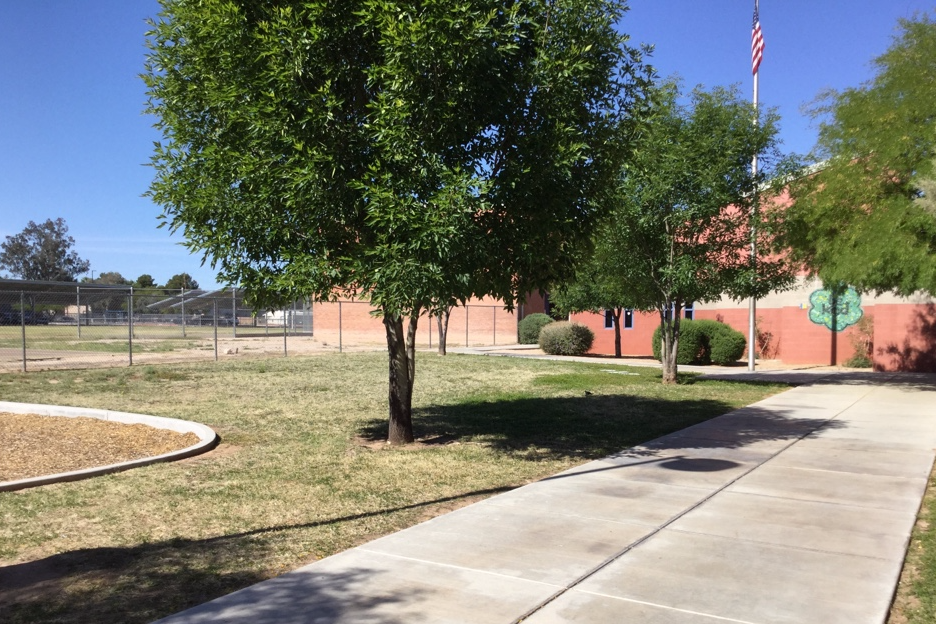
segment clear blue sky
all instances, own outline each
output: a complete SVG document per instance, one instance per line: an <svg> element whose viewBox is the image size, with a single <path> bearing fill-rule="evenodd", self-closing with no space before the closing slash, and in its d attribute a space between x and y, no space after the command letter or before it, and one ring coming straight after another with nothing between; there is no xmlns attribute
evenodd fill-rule
<svg viewBox="0 0 936 624"><path fill-rule="evenodd" d="M146 165L158 134L143 111L145 87L138 76L143 71L145 20L159 12L156 0L3 0L0 9L0 238L20 232L29 220L64 217L80 255L90 261L93 271L118 271L130 280L148 272L161 284L175 273L188 272L205 288L215 285L214 272L180 245L181 237L156 228L160 209L143 196L153 175ZM823 89L854 86L871 77L870 61L888 47L899 19L933 9L933 4L919 0L761 0L760 15L767 48L760 72L760 102L779 109L785 150L806 153L812 148L816 132L800 109ZM652 62L663 76L680 74L686 87L738 84L745 94L751 94L750 37L753 0L631 0L631 9L619 26L636 41L655 45Z"/></svg>

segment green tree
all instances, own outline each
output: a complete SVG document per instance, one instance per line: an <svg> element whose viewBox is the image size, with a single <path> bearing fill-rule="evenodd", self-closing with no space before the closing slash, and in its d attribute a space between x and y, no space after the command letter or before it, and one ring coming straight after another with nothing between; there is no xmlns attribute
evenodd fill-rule
<svg viewBox="0 0 936 624"><path fill-rule="evenodd" d="M100 273L95 279L86 281L89 283L111 285L117 285L132 286L133 282L127 279L118 272L109 272L105 271Z"/></svg>
<svg viewBox="0 0 936 624"><path fill-rule="evenodd" d="M13 236L7 236L5 242L0 243L0 267L14 276L27 280L58 281L74 282L80 274L87 272L91 263L80 258L73 249L75 242L73 238L67 234L68 228L62 217L54 220L49 219L39 225L30 220L22 232Z"/></svg>
<svg viewBox="0 0 936 624"><path fill-rule="evenodd" d="M199 285L188 273L174 274L166 283L163 288L167 290L178 290L182 289L191 290L195 290L199 288Z"/></svg>
<svg viewBox="0 0 936 624"><path fill-rule="evenodd" d="M153 288L157 286L155 279L149 274L142 274L135 280L133 285L138 288L148 289Z"/></svg>
<svg viewBox="0 0 936 624"><path fill-rule="evenodd" d="M93 291L93 286L88 295L92 310L99 312L118 310L127 310L127 296L133 283L118 272L105 272L100 273L95 279L85 278L80 281L89 286L96 284L112 286L127 286L127 290L120 290L118 294L108 295L106 290Z"/></svg>
<svg viewBox="0 0 936 624"><path fill-rule="evenodd" d="M818 142L812 157L823 162L810 169L794 171L789 187L790 205L779 213L786 234L777 242L792 249L790 256L828 284L848 283L861 290L908 295L920 289L936 295L936 212L933 201L936 191L936 24L926 16L911 20L901 20L899 33L888 50L873 61L877 75L862 86L820 95L812 113L820 121Z"/></svg>
<svg viewBox="0 0 936 624"><path fill-rule="evenodd" d="M610 259L609 256L626 254L626 250L611 250L606 248L607 240L601 227L596 231L595 245L577 264L575 280L557 285L550 291L550 301L559 310L565 314L572 312L589 312L600 313L606 310L610 310L614 331L614 346L616 359L622 357L621 322L625 310L629 308L637 308L639 300L632 291L633 285L628 283L616 269L602 263Z"/></svg>
<svg viewBox="0 0 936 624"><path fill-rule="evenodd" d="M347 293L367 297L383 316L389 351L389 442L413 441L411 414L417 320L421 311L436 313L473 295L495 295L512 305L520 294L540 287L570 270L572 248L587 236L626 146L616 139L643 77L642 55L615 28L625 8L619 0L564 0L557 2L466 0L415 2L384 0L262 2L162 0L163 12L150 33L148 62L149 112L156 115L164 137L152 160L157 174L150 190L171 229L183 229L190 247L203 252L224 282L241 284L260 308L312 294L323 300Z"/></svg>
<svg viewBox="0 0 936 624"><path fill-rule="evenodd" d="M678 85L666 82L656 90L646 125L641 128L632 155L621 174L612 211L595 231L593 252L581 260L578 281L559 287L559 301L568 310L614 309L619 323L621 307L658 312L662 330L663 383L676 383L680 319L685 303L714 301L726 295L739 299L766 293L791 283L793 274L782 258L762 258L754 271L750 258L752 210L757 199L756 190L779 160L777 117L773 112L756 111L735 89L693 90L686 105L681 105ZM770 234L764 223L758 223L759 238L764 245ZM761 167L756 175L751 171L752 156L757 155Z"/></svg>

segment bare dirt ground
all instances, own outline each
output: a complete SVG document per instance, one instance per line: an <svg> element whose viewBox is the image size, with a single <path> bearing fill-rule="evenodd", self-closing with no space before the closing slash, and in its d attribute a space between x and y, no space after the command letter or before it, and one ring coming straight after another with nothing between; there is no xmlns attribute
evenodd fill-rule
<svg viewBox="0 0 936 624"><path fill-rule="evenodd" d="M150 457L187 447L198 442L198 437L192 433L181 434L140 424L131 425L90 418L69 418L0 412L0 477L0 481L10 481L89 468Z"/></svg>

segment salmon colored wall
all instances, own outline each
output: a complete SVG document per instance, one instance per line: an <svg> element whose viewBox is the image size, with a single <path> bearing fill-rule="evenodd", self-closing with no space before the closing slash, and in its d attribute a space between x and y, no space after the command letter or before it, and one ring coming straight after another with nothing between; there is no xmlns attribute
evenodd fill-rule
<svg viewBox="0 0 936 624"><path fill-rule="evenodd" d="M539 292L527 294L525 302L520 306L520 319L534 313L545 313L545 295Z"/></svg>
<svg viewBox="0 0 936 624"><path fill-rule="evenodd" d="M757 316L760 332L770 332L767 354L772 359L780 359L784 364L805 365L833 365L833 349L835 353L834 364L842 364L854 355L854 348L849 337L855 328L850 328L835 335L826 327L812 323L809 319L807 310L797 307L759 309ZM659 322L656 314L635 313L635 326L633 330L622 330L622 355L643 356L652 356L652 335ZM614 353L614 329L604 329L604 315L589 313L574 314L572 319L590 327L595 333L595 341L590 353L610 355ZM747 336L748 332L748 310L740 308L716 310L696 310L693 318L717 320L725 323Z"/></svg>
<svg viewBox="0 0 936 624"><path fill-rule="evenodd" d="M633 356L642 357L652 355L652 335L659 323L659 316L655 313L634 312L633 329L621 329L621 348L622 356ZM606 329L604 325L604 315L592 313L572 313L569 320L587 325L595 333L595 340L589 353L610 355L614 355L614 328Z"/></svg>
<svg viewBox="0 0 936 624"><path fill-rule="evenodd" d="M932 304L915 305L897 304L878 304L873 307L874 321L874 342L873 357L875 370L898 371L936 372L936 307Z"/></svg>

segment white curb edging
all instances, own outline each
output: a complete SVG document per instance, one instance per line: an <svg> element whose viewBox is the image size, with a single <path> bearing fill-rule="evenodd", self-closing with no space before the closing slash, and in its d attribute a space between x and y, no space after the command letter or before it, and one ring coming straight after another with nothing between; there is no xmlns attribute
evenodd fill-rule
<svg viewBox="0 0 936 624"><path fill-rule="evenodd" d="M157 416L89 408L10 402L0 401L0 412L65 417L86 417L127 424L143 424L159 429L168 430L183 434L192 432L199 437L199 442L186 448L151 457L86 469L13 481L0 482L0 492L16 490L65 481L73 481L130 469L160 462L173 461L201 454L213 449L219 441L216 432L205 425L195 422Z"/></svg>

